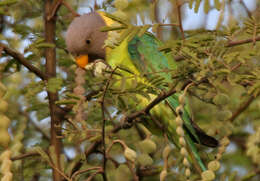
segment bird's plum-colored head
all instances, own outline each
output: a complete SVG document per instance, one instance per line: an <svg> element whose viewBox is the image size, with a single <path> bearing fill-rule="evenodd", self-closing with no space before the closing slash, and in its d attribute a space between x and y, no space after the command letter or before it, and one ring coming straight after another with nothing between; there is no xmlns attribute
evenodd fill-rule
<svg viewBox="0 0 260 181"><path fill-rule="evenodd" d="M66 43L68 51L74 55L75 56L79 56L88 55L89 58L93 60L94 59L100 58L104 59L105 57L105 52L104 43L107 38L107 33L105 32L101 32L100 29L106 25L104 21L100 15L96 12L90 12L92 13L85 14L75 18L70 24L66 34Z"/></svg>

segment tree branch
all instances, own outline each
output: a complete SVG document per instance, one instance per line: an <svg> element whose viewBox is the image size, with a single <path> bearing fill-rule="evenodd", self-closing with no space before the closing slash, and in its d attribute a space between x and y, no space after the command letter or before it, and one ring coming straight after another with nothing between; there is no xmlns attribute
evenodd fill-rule
<svg viewBox="0 0 260 181"><path fill-rule="evenodd" d="M252 43L250 42L260 41L260 36L256 36L258 37L242 40L233 41L227 42L229 43L225 46L227 47L231 47L243 44Z"/></svg>
<svg viewBox="0 0 260 181"><path fill-rule="evenodd" d="M51 121L51 145L54 147L58 164L52 169L53 171L53 181L61 181L64 176L58 171L61 170L60 163L60 156L62 148L62 143L59 136L61 136L61 125L60 114L59 116L60 109L56 105L55 103L58 99L58 93L56 92L52 92L48 91L48 96L50 113ZM52 19L47 19L52 12L52 5L54 1L52 0L46 0L45 3L44 10L44 14L45 42L55 44L55 37L56 21L55 14ZM55 77L56 77L56 52L55 48L45 48L45 53L46 65L45 63L46 73L48 77L48 78Z"/></svg>
<svg viewBox="0 0 260 181"><path fill-rule="evenodd" d="M11 160L14 161L23 159L28 157L35 156L40 156L38 152L30 152L28 153L22 154L17 156L11 157Z"/></svg>
<svg viewBox="0 0 260 181"><path fill-rule="evenodd" d="M32 72L36 74L37 76L43 80L47 80L47 75L45 74L36 67L29 63L29 61L23 56L24 55L15 50L10 48L6 45L0 42L0 47L2 47L5 52L5 53L9 55L15 59L27 68Z"/></svg>
<svg viewBox="0 0 260 181"><path fill-rule="evenodd" d="M231 118L229 118L229 121L232 122L242 113L247 109L250 105L260 94L260 93L256 96L250 96L250 98L248 100L241 104L241 106L234 112L236 113L233 113Z"/></svg>
<svg viewBox="0 0 260 181"><path fill-rule="evenodd" d="M57 11L58 11L62 4L75 16L81 16L73 10L73 9L66 1L62 0L58 0L53 4L52 8L51 13L48 17L48 20L50 20L56 16Z"/></svg>

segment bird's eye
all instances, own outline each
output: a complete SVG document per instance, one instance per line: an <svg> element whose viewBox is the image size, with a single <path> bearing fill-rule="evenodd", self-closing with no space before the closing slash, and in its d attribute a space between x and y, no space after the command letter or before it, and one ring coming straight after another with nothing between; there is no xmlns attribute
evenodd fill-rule
<svg viewBox="0 0 260 181"><path fill-rule="evenodd" d="M86 45L87 43L89 45L91 42L90 38L89 40L88 38L86 41Z"/></svg>

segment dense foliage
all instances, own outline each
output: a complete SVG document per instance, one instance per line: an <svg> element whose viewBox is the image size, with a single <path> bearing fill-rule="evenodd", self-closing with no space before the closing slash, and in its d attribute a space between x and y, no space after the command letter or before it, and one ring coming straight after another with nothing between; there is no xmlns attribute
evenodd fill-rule
<svg viewBox="0 0 260 181"><path fill-rule="evenodd" d="M2 0L0 4L0 147L1 176L7 180L60 180L59 173L67 180L104 180L103 165L104 149L106 154L106 165L105 174L109 180L186 180L189 174L183 161L183 153L167 140L162 130L158 131L149 130L141 123L143 114L130 125L122 122L137 112L138 102L137 96L145 96L150 104L154 98L150 96L154 91L151 87L134 81L131 87L125 85L126 77L112 80L110 71L102 78L93 76L93 72L80 69L74 64L72 56L67 52L64 37L67 27L77 13L101 9L117 22L111 27L104 27L103 31L108 31L111 36L106 42L107 47L113 48L122 42L127 35L139 35L147 31L151 32L163 42L159 50L171 54L178 64L175 70L164 70L172 75L172 84L166 86L173 87L180 94L188 84L192 83L185 94L195 121L210 135L221 141L221 146L215 150L197 145L202 159L209 164L208 168L214 172L201 172L195 162L189 165L191 172L190 181L216 176L216 180L250 180L255 181L260 179L260 126L259 122L260 116L260 51L260 15L259 0L253 1L255 9L248 9L246 1L230 0L226 1L192 0L187 1L167 0L109 0L105 1L39 0ZM185 19L193 12L202 14L205 13L197 23L202 25L196 29L182 26ZM220 16L216 17L216 26L210 30L205 27L210 23L207 19L211 13L218 11ZM164 84L164 80L156 73L147 77L151 84ZM112 84L120 84L120 89L113 89ZM53 32L56 37L50 38ZM242 10L238 12L235 8ZM118 30L124 33L119 34Z"/></svg>

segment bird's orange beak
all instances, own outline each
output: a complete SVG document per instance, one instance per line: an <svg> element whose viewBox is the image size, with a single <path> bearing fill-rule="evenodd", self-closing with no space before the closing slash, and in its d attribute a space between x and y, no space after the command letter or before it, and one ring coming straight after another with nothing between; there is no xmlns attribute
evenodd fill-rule
<svg viewBox="0 0 260 181"><path fill-rule="evenodd" d="M81 55L77 57L76 58L76 63L79 67L84 68L86 68L84 67L88 64L89 60L87 59L89 59L87 54L85 55Z"/></svg>

